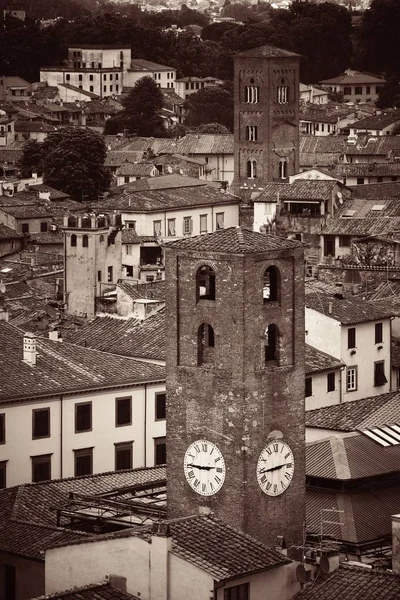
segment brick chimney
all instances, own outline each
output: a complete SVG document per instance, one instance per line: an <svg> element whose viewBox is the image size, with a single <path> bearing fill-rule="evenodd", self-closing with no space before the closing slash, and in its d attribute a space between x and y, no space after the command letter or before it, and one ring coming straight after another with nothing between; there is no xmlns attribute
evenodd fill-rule
<svg viewBox="0 0 400 600"><path fill-rule="evenodd" d="M168 558L172 543L172 538L168 523L162 521L153 525L151 535L150 558L150 597L159 600L167 600L169 587L168 583L169 575L168 568L169 562Z"/></svg>
<svg viewBox="0 0 400 600"><path fill-rule="evenodd" d="M30 332L24 333L23 342L23 360L24 362L33 366L36 365L37 350L36 347L36 335Z"/></svg>
<svg viewBox="0 0 400 600"><path fill-rule="evenodd" d="M127 591L127 582L126 577L120 576L118 575L110 574L107 578L111 587L122 591L125 592Z"/></svg>

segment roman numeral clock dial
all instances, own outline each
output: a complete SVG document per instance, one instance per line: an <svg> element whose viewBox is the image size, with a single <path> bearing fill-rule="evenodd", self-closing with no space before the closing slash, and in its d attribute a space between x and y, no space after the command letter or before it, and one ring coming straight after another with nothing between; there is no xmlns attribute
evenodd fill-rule
<svg viewBox="0 0 400 600"><path fill-rule="evenodd" d="M217 446L209 441L202 439L194 442L189 446L185 454L184 461L184 471L187 482L195 492L203 496L210 496L216 494L221 488L224 482L226 473L225 462L221 452Z"/></svg>
<svg viewBox="0 0 400 600"><path fill-rule="evenodd" d="M274 440L267 444L260 454L257 465L257 479L261 489L264 493L270 496L277 496L283 493L288 487L292 480L294 472L294 459L292 451L286 442L279 440Z"/></svg>

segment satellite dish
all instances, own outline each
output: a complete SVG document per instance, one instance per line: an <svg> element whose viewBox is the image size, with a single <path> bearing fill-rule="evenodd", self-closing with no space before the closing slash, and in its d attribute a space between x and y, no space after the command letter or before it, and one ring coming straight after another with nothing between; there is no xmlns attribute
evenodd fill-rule
<svg viewBox="0 0 400 600"><path fill-rule="evenodd" d="M307 583L311 578L311 566L309 565L305 565L300 563L297 567L296 570L296 576L298 581L303 584Z"/></svg>
<svg viewBox="0 0 400 600"><path fill-rule="evenodd" d="M322 555L320 559L320 568L322 572L322 573L326 575L330 573L332 569L331 568L331 564L329 559L326 555Z"/></svg>

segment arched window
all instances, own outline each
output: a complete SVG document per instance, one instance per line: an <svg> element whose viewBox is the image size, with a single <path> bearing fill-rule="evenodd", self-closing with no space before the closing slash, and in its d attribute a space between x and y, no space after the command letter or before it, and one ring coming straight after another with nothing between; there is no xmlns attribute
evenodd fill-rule
<svg viewBox="0 0 400 600"><path fill-rule="evenodd" d="M265 347L265 363L269 362L278 361L278 349L279 331L277 325L271 324L266 327L265 333L265 341L264 339Z"/></svg>
<svg viewBox="0 0 400 600"><path fill-rule="evenodd" d="M279 178L282 179L286 179L287 177L287 161L285 160L280 160L279 163Z"/></svg>
<svg viewBox="0 0 400 600"><path fill-rule="evenodd" d="M89 239L87 235L83 235L82 240L82 246L86 248L88 247L89 243Z"/></svg>
<svg viewBox="0 0 400 600"><path fill-rule="evenodd" d="M203 364L212 363L213 361L213 353L215 344L215 340L214 331L211 325L204 323L199 326L198 333L198 364L199 366Z"/></svg>
<svg viewBox="0 0 400 600"><path fill-rule="evenodd" d="M76 247L77 245L77 236L74 234L72 234L71 237L71 247Z"/></svg>
<svg viewBox="0 0 400 600"><path fill-rule="evenodd" d="M200 267L197 271L196 276L196 287L197 301L205 299L208 300L215 300L215 272L209 265L205 265Z"/></svg>
<svg viewBox="0 0 400 600"><path fill-rule="evenodd" d="M263 301L264 303L276 301L279 301L279 289L280 281L279 272L277 268L273 266L269 266L264 272L263 281Z"/></svg>
<svg viewBox="0 0 400 600"><path fill-rule="evenodd" d="M255 159L251 159L247 161L247 178L252 179L256 178L257 174L257 164Z"/></svg>

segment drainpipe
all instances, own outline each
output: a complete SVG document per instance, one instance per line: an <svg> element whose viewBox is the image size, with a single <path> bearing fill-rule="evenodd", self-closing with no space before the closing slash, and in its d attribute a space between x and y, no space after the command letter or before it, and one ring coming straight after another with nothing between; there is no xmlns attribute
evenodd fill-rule
<svg viewBox="0 0 400 600"><path fill-rule="evenodd" d="M344 366L340 368L339 385L340 386L339 389L340 393L339 402L341 404L343 400L342 380L342 374L346 367Z"/></svg>

